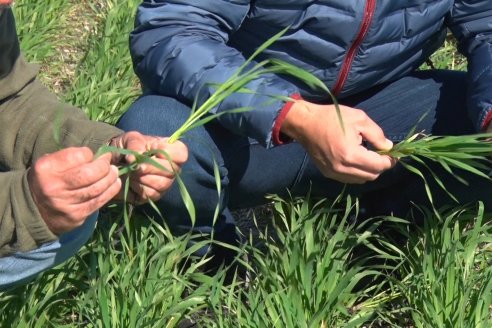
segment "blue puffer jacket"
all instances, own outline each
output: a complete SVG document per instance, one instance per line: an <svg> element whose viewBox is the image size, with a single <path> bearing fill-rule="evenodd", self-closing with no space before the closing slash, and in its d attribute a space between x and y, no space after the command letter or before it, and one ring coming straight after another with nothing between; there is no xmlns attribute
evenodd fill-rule
<svg viewBox="0 0 492 328"><path fill-rule="evenodd" d="M195 100L196 94L200 91L199 105L209 96L213 89L208 83L225 82L260 44L284 28L290 26L286 34L261 55L264 57L276 57L291 62L316 74L339 98L359 92L376 84L399 78L417 68L442 44L448 27L459 40L459 50L468 58L468 104L470 116L480 131L492 108L492 0L404 0L208 0L149 0L142 3L136 16L136 27L131 36L130 41L135 70L145 87L156 93L173 97L190 104ZM254 138L268 147L272 145L272 128L283 105L281 101L264 105L267 95L292 95L298 93L309 100L323 96L311 93L293 80L278 76L266 76L248 85L257 94L240 94L229 97L215 111L253 105L254 110L239 114L222 115L220 123L231 130Z"/></svg>

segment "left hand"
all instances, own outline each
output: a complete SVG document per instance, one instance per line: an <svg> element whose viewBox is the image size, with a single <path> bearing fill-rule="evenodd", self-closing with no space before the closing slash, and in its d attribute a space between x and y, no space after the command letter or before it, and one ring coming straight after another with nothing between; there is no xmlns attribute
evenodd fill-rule
<svg viewBox="0 0 492 328"><path fill-rule="evenodd" d="M181 167L186 161L188 157L188 149L182 142L178 141L171 144L167 142L168 138L164 138L144 135L138 132L133 131L122 134L111 141L110 146L132 150L141 153L150 150L161 150L165 152L154 155L151 158L165 168L164 170L149 163L141 163L136 170L129 173L129 192L127 196L127 201L134 204L141 204L151 200L158 200L171 186L174 181L176 173L179 173ZM112 153L111 164L117 165L123 163L132 164L135 160L135 156L131 155L123 155L116 153ZM124 191L125 179L123 178L123 185L119 194L114 198L122 201Z"/></svg>

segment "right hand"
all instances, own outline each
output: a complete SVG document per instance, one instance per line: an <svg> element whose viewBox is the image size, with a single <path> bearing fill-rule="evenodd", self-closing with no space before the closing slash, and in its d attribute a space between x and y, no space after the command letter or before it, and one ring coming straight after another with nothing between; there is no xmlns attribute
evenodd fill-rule
<svg viewBox="0 0 492 328"><path fill-rule="evenodd" d="M391 141L385 138L383 130L361 110L339 105L345 131L343 130L334 105L319 105L302 100L298 100L294 104L282 124L281 132L302 144L324 176L345 183L355 183L359 184L375 180L381 173L395 165L396 160L386 155L381 155L364 147L363 141L370 143L376 150L386 150L391 149L393 145Z"/></svg>
<svg viewBox="0 0 492 328"><path fill-rule="evenodd" d="M71 230L83 224L88 216L96 211L118 194L122 184L118 174L117 166L111 165L107 156L94 159L94 155L90 149L85 147L76 148L72 147L42 156L34 164L28 171L28 181L34 201L42 217L51 231L57 235Z"/></svg>

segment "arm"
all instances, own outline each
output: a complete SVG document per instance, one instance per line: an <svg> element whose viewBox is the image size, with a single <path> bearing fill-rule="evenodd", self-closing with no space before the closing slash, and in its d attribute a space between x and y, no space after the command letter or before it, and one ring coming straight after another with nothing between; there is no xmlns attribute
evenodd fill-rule
<svg viewBox="0 0 492 328"><path fill-rule="evenodd" d="M461 53L468 59L468 90L466 90L468 99L468 108L471 120L475 123L477 130L485 130L492 120L492 8L492 1L488 0L473 1L471 0L464 0L460 1L455 1L454 7L447 21L449 27L457 38L459 43L458 48Z"/></svg>
<svg viewBox="0 0 492 328"><path fill-rule="evenodd" d="M227 45L230 35L238 29L250 10L250 0L233 1L217 0L208 1L196 0L176 0L168 1L158 0L156 1L144 1L137 12L136 27L130 38L130 47L136 73L146 87L157 93L175 98L190 105L198 94L197 105L201 104L210 96L214 88L208 84L223 82L235 72L245 61L244 56L237 50ZM234 94L227 99L213 112L220 112L235 108L250 106L255 109L246 113L223 115L218 119L221 124L232 131L253 137L268 147L272 145L272 130L276 119L284 103L279 100L274 101L266 95L274 95L289 96L298 92L296 87L277 76L270 75L251 82L247 87L258 94Z"/></svg>
<svg viewBox="0 0 492 328"><path fill-rule="evenodd" d="M54 152L61 148L72 146L87 146L94 150L114 136L121 134L121 131L106 124L89 121L80 110L61 103L46 89L34 81L25 86L18 94L2 101L0 108L0 172L0 182L3 187L0 193L0 257L15 251L26 251L57 238L56 234L49 229L33 197L28 177L29 167L45 154ZM20 66L16 66L7 79L14 74L21 75L30 70L17 70ZM56 143L54 137L56 128L60 131L60 145ZM64 114L61 118L57 120L58 113ZM18 61L22 60L19 56Z"/></svg>
<svg viewBox="0 0 492 328"><path fill-rule="evenodd" d="M27 64L20 54L12 10L6 10L0 17L0 89L0 183L2 187L0 194L0 257L16 251L26 251L57 238L54 232L49 229L33 196L29 172L35 171L28 169L39 157L63 147L82 144L95 149L121 131L103 124L88 121L80 110L59 103L55 96L50 93L35 80L37 70L35 66ZM54 137L54 130L59 130L60 139L58 146ZM93 131L94 124L101 126L98 131ZM64 114L57 120L58 113ZM47 170L54 169L48 166Z"/></svg>
<svg viewBox="0 0 492 328"><path fill-rule="evenodd" d="M2 187L0 193L0 257L16 251L26 251L56 239L58 234L71 230L84 222L86 217L119 194L121 185L115 165L124 162L131 162L132 158L123 157L118 154L108 154L97 159L93 158L93 152L111 140L113 146L142 152L151 149L165 150L173 160L156 155L156 160L169 169L165 171L144 165L130 175L132 195L130 202L141 202L157 198L169 188L180 165L186 161L187 149L181 142L169 146L164 139L146 136L133 132L124 134L118 129L107 124L88 120L82 111L61 102L35 79L37 71L33 66L25 63L19 51L12 13L9 11L0 16L0 26L5 33L0 36L0 180Z"/></svg>
<svg viewBox="0 0 492 328"><path fill-rule="evenodd" d="M2 164L2 170L7 171L0 173L0 182L3 186L0 196L0 257L13 252L30 250L42 244L56 239L59 234L73 229L83 223L87 217L112 199L121 199L121 182L115 164L130 163L135 159L117 153L104 155L97 159L93 158L93 151L87 147L69 147L55 152L34 157L32 162L23 160L31 156L17 156L17 153L24 153L32 150L36 154L43 154L53 147L53 126L46 124L45 128L49 129L46 140L41 141L44 131L37 131L35 126L24 125L22 130L33 136L34 147L20 142L16 145L11 145L6 142L2 144L4 150L11 146L13 150L10 156L2 150L0 153L5 160ZM80 122L88 130L78 136L71 134L78 131L62 123L60 128L67 136L61 138L63 147L68 147L68 139L82 140L96 149L110 140L103 135L113 136L111 146L130 149L139 152L154 149L164 150L169 156L157 154L154 159L167 169L162 170L151 165L143 165L130 174L130 202L139 203L158 199L173 183L175 174L187 158L187 149L180 141L169 146L165 139L142 135L136 132L123 133L108 125L80 118ZM0 110L0 120L15 112L30 124L25 106L16 111ZM2 135L4 140L14 140L8 131L18 135L19 131L4 127ZM38 114L48 115L52 106ZM95 138L89 136L98 132L102 134ZM17 168L8 167L7 163ZM19 136L18 139L28 138ZM35 104L42 107L42 103ZM76 143L71 146L80 146Z"/></svg>

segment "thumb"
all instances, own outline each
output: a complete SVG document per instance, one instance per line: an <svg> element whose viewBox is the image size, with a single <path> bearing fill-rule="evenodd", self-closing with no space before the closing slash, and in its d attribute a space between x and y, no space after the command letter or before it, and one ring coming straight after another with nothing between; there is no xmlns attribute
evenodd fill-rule
<svg viewBox="0 0 492 328"><path fill-rule="evenodd" d="M148 150L147 139L143 135L138 132L134 131L130 131L122 134L112 139L111 145L122 149L126 149L138 153L142 153ZM122 156L127 163L131 163L135 161L135 156L131 154L129 154ZM120 156L112 156L114 157L112 162L115 163L114 159L117 157L118 161L123 158Z"/></svg>
<svg viewBox="0 0 492 328"><path fill-rule="evenodd" d="M390 150L393 146L393 142L385 137L383 130L373 121L369 119L365 125L361 128L360 132L364 140L368 142L377 150Z"/></svg>
<svg viewBox="0 0 492 328"><path fill-rule="evenodd" d="M377 151L378 150L387 151L391 149L393 146L393 142L390 140L386 138L385 137L383 141L376 143L378 144L371 142L371 143Z"/></svg>

